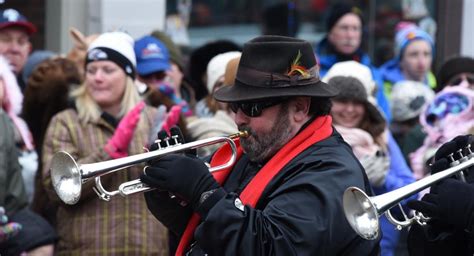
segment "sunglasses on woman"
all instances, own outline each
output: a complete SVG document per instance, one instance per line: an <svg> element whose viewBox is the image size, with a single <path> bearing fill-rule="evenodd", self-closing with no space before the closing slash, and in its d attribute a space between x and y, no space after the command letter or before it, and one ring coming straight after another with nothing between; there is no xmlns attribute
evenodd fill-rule
<svg viewBox="0 0 474 256"><path fill-rule="evenodd" d="M470 84L474 84L474 74L461 74L463 75L458 75L451 79L450 80L448 83L450 85L458 85L465 80L466 81Z"/></svg>
<svg viewBox="0 0 474 256"><path fill-rule="evenodd" d="M246 115L250 117L257 117L261 115L263 110L270 107L280 104L287 100L286 98L278 98L276 99L269 99L264 101L256 102L234 102L229 104L230 109L235 113L237 113L239 109Z"/></svg>

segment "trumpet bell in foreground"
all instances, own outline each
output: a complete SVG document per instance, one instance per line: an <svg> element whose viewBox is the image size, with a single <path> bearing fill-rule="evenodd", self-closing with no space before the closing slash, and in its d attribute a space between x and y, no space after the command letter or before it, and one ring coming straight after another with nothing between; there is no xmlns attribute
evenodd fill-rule
<svg viewBox="0 0 474 256"><path fill-rule="evenodd" d="M81 194L81 189L82 183L80 169L77 164L73 158L69 153L63 151L59 151L53 156L51 168L51 177L53 186L57 194L64 203L72 205L78 202Z"/></svg>
<svg viewBox="0 0 474 256"><path fill-rule="evenodd" d="M371 201L364 191L356 187L350 187L344 192L343 199L343 206L345 215L347 220L355 232L359 235L365 239L369 240L373 240L378 238L380 234L379 231L379 216L375 205Z"/></svg>

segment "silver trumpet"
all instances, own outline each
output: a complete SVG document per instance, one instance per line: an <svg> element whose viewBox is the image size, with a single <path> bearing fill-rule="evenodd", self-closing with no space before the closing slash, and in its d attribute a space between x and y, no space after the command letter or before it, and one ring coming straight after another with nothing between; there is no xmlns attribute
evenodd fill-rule
<svg viewBox="0 0 474 256"><path fill-rule="evenodd" d="M112 160L88 164L78 164L70 154L64 151L56 152L52 159L52 164L50 169L53 186L58 196L64 203L72 205L77 203L80 199L82 184L93 178L95 179L95 185L94 190L102 200L109 201L111 197L118 194L125 196L136 193L149 191L154 189L143 183L138 179L122 183L116 191L108 191L103 188L99 177L125 168L170 154L221 143L228 143L232 150L232 154L227 162L221 165L209 168L210 172L221 170L230 166L236 161L237 153L237 149L233 139L240 137L247 137L248 133L244 130L226 137L215 137L183 144L178 142L178 136L173 136L164 140L166 146L157 150ZM169 143L169 140L174 140L174 144Z"/></svg>
<svg viewBox="0 0 474 256"><path fill-rule="evenodd" d="M425 225L429 219L420 213L415 213L413 218L408 218L402 209L405 220L403 221L396 220L390 213L390 209L406 198L442 180L451 176L460 174L462 170L474 165L474 155L470 149L470 144L466 149L469 155L465 156L458 152L461 156L461 160L451 167L443 171L437 173L395 190L376 196L370 197L362 190L356 187L350 187L345 190L343 197L343 206L346 218L353 230L363 238L369 240L373 240L379 237L380 234L379 217L385 213L389 221L399 229L410 226L414 223Z"/></svg>

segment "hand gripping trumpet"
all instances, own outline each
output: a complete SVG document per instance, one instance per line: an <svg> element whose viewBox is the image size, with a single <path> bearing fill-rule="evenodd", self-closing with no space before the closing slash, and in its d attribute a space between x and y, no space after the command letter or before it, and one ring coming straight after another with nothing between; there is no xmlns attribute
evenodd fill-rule
<svg viewBox="0 0 474 256"><path fill-rule="evenodd" d="M101 184L100 177L101 176L127 168L136 164L142 163L169 154L181 152L221 143L228 143L232 151L232 154L227 162L221 165L209 168L210 172L221 170L230 166L236 161L237 153L237 149L233 139L240 137L247 137L248 133L244 130L226 137L215 137L183 144L178 142L178 135L164 140L168 146L157 150L122 158L95 163L87 164L78 164L69 153L62 151L56 153L52 159L52 164L50 169L53 187L62 201L71 205L76 204L80 198L82 184L94 177L96 183L94 190L102 200L109 201L111 197L118 194L125 196L136 193L149 191L153 189L149 187L138 179L122 183L116 191L106 191ZM170 146L169 139L174 140L174 144Z"/></svg>
<svg viewBox="0 0 474 256"><path fill-rule="evenodd" d="M402 209L402 212L406 219L403 221L396 220L390 213L390 209L399 203L404 199L444 179L461 173L465 169L474 165L474 156L469 144L466 148L468 154L464 156L458 151L461 156L461 161L451 164L451 167L447 169L390 192L376 196L370 197L362 190L356 187L350 187L345 190L343 197L343 206L346 218L353 230L363 238L369 240L373 240L378 238L380 234L379 220L379 216L385 213L389 221L399 229L410 226L414 223L425 225L429 218L425 217L420 213L415 213L415 217L408 218Z"/></svg>

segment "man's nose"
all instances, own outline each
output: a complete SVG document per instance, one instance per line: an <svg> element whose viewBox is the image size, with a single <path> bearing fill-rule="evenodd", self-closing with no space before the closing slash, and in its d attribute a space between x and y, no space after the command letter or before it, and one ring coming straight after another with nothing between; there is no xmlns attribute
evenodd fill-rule
<svg viewBox="0 0 474 256"><path fill-rule="evenodd" d="M237 126L244 125L248 124L248 123L250 119L248 116L243 113L241 109L238 109L236 113L235 112L234 120Z"/></svg>
<svg viewBox="0 0 474 256"><path fill-rule="evenodd" d="M358 29L356 28L349 28L347 32L350 38L354 38L358 37L359 33L358 35Z"/></svg>

